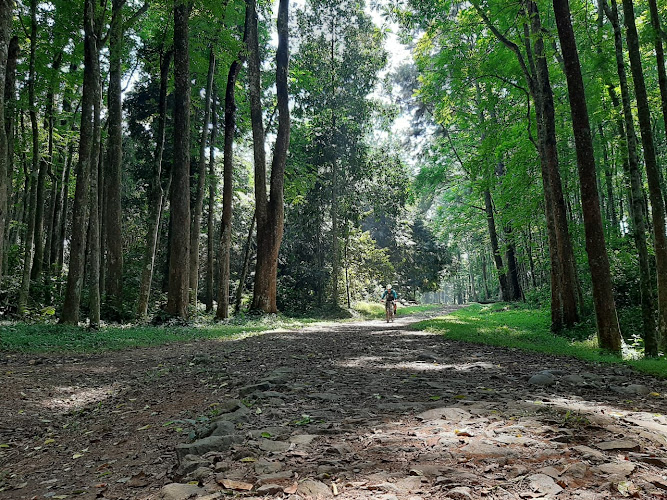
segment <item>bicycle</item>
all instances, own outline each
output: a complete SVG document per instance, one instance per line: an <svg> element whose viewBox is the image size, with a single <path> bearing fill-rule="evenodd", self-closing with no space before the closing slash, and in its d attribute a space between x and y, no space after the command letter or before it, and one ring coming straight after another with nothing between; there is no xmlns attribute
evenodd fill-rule
<svg viewBox="0 0 667 500"><path fill-rule="evenodd" d="M385 302L386 322L388 323L392 322L393 324L395 314L394 301L387 298Z"/></svg>

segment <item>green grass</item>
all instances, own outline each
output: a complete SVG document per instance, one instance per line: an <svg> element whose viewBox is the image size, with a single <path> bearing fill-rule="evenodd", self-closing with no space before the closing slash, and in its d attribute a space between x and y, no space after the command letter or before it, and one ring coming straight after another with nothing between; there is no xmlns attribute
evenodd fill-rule
<svg viewBox="0 0 667 500"><path fill-rule="evenodd" d="M550 315L548 310L539 310L513 306L506 304L495 304L490 306L474 305L457 311L449 315L420 322L411 327L415 329L441 333L449 339L474 343L506 347L557 355L568 356L594 362L625 364L645 373L667 378L667 358L653 359L625 359L602 352L599 348L594 333L585 338L580 329L562 336L556 336L550 332Z"/></svg>
<svg viewBox="0 0 667 500"><path fill-rule="evenodd" d="M0 325L0 351L40 353L47 352L71 352L82 353L155 346L178 342L190 342L199 340L233 338L284 328L299 328L315 320L296 320L279 317L267 317L258 319L249 319L230 324L220 323L203 323L190 326L164 327L133 325L125 326L107 326L95 331L77 327L53 324L38 324L16 323Z"/></svg>
<svg viewBox="0 0 667 500"><path fill-rule="evenodd" d="M358 302L352 307L363 317L369 319L385 319L385 308L384 303L378 302ZM399 304L397 311L397 316L405 316L438 311L442 309L442 306L437 304L429 305L409 306L403 307Z"/></svg>

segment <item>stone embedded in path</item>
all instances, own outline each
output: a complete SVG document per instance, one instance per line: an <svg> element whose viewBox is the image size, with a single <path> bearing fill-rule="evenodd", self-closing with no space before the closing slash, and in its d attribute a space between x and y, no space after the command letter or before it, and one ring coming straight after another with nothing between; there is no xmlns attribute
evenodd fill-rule
<svg viewBox="0 0 667 500"><path fill-rule="evenodd" d="M617 450L624 451L639 451L640 445L633 441L626 439L621 440L617 440L602 442L597 444L596 447L602 450L607 451Z"/></svg>
<svg viewBox="0 0 667 500"><path fill-rule="evenodd" d="M205 490L195 485L175 483L171 483L163 487L160 493L160 498L167 500L185 500L197 496L205 494Z"/></svg>
<svg viewBox="0 0 667 500"><path fill-rule="evenodd" d="M582 376L575 374L570 374L572 375L568 375L564 376L562 380L567 383L574 385L583 385L587 382L586 381Z"/></svg>
<svg viewBox="0 0 667 500"><path fill-rule="evenodd" d="M471 413L456 407L442 407L440 408L436 408L419 414L415 417L423 421L444 420L454 423L458 423L471 418Z"/></svg>
<svg viewBox="0 0 667 500"><path fill-rule="evenodd" d="M298 446L305 446L309 445L316 439L321 436L315 435L302 434L298 434L290 437L289 442L294 444Z"/></svg>
<svg viewBox="0 0 667 500"><path fill-rule="evenodd" d="M279 462L268 461L264 458L260 458L255 464L254 468L256 473L260 475L275 473L280 471L284 466Z"/></svg>
<svg viewBox="0 0 667 500"><path fill-rule="evenodd" d="M467 487L456 487L446 493L446 498L456 499L461 500L465 500L472 499L472 490Z"/></svg>
<svg viewBox="0 0 667 500"><path fill-rule="evenodd" d="M532 385L543 386L549 386L554 385L556 381L554 376L550 373L537 373L531 377L527 382Z"/></svg>
<svg viewBox="0 0 667 500"><path fill-rule="evenodd" d="M644 385L636 384L629 384L625 389L626 393L633 394L643 396L647 396L652 392L651 389Z"/></svg>
<svg viewBox="0 0 667 500"><path fill-rule="evenodd" d="M246 396L251 394L257 391L258 392L266 391L270 389L272 385L269 381L264 381L257 384L250 385L243 387L239 389L239 396Z"/></svg>
<svg viewBox="0 0 667 500"><path fill-rule="evenodd" d="M226 436L212 436L187 444L181 444L176 446L176 452L179 462L183 461L186 455L191 455L200 456L212 451L225 451L235 444L239 444L243 442L243 437L238 435L230 435Z"/></svg>
<svg viewBox="0 0 667 500"><path fill-rule="evenodd" d="M279 494L283 492L283 487L277 484L273 484L269 483L271 484L266 484L259 487L255 492L256 494L261 495L275 495Z"/></svg>
<svg viewBox="0 0 667 500"><path fill-rule="evenodd" d="M531 476L526 479L530 482L530 488L534 491L538 492L543 495L549 495L553 496L558 494L564 489L556 483L553 478L547 475L543 474L536 474Z"/></svg>
<svg viewBox="0 0 667 500"><path fill-rule="evenodd" d="M274 452L278 453L288 451L290 447L289 443L281 441L275 441L268 439L261 439L259 442L259 448L263 451L270 452Z"/></svg>
<svg viewBox="0 0 667 500"><path fill-rule="evenodd" d="M261 486L262 485L273 483L281 483L285 482L290 481L294 474L292 471L285 471L273 473L260 475L257 479L256 484Z"/></svg>
<svg viewBox="0 0 667 500"><path fill-rule="evenodd" d="M231 412L223 414L215 418L214 422L222 421L241 422L245 422L250 418L251 412L245 405L241 405L235 410Z"/></svg>
<svg viewBox="0 0 667 500"><path fill-rule="evenodd" d="M616 475L626 477L630 475L635 470L636 466L634 463L627 461L621 462L615 462L603 464L596 467L596 469L606 474L612 475Z"/></svg>
<svg viewBox="0 0 667 500"><path fill-rule="evenodd" d="M486 458L507 458L516 457L519 453L515 450L505 446L497 446L478 442L474 442L465 446L459 450L464 455L469 457Z"/></svg>
<svg viewBox="0 0 667 500"><path fill-rule="evenodd" d="M571 448L579 453L586 459L594 459L601 460L605 459L605 455L599 451L589 447L582 445L578 446L575 446Z"/></svg>
<svg viewBox="0 0 667 500"><path fill-rule="evenodd" d="M327 485L319 481L311 480L307 480L301 483L300 483L297 490L298 494L306 498L318 499L319 498L330 498L334 496L332 492Z"/></svg>

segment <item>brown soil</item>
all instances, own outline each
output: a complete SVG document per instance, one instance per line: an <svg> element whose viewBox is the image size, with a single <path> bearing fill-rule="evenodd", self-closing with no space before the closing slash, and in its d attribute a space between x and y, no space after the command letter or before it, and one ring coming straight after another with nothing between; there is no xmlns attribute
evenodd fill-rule
<svg viewBox="0 0 667 500"><path fill-rule="evenodd" d="M232 341L208 341L93 355L5 355L0 358L0 499L60 498L160 499L165 484L196 481L209 498L223 498L230 494L252 496L264 479L261 464L274 464L291 478L267 496L285 499L299 486L300 498L310 497L302 482L309 479L341 498L602 498L624 497L660 498L667 490L667 407L667 383L620 368L512 350L450 341L443 337L405 329L415 318L388 324L378 321L311 327L300 331L271 333ZM202 461L211 473L193 477L178 469L175 446L189 442L236 397L252 410L243 422L235 425L246 441L205 456ZM297 435L317 436L309 443L291 444L287 450L267 451L260 446L264 440L287 441ZM261 382L281 368L286 382L251 393L241 388ZM543 387L528 383L530 376L547 369L554 370L554 385ZM230 489L230 479L255 486L251 493ZM601 442L631 440L601 451ZM583 380L566 380L567 375L581 375Z"/></svg>

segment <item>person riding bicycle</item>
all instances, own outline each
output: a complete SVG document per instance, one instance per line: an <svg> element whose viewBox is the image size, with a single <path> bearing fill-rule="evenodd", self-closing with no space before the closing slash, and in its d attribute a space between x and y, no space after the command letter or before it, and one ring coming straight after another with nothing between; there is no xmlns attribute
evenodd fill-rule
<svg viewBox="0 0 667 500"><path fill-rule="evenodd" d="M385 291L383 293L381 300L385 300L386 298L387 307L389 307L389 304L393 305L393 311L395 315L397 309L396 303L397 297L396 291L392 289L392 285L388 284Z"/></svg>

